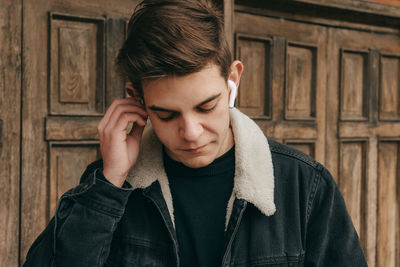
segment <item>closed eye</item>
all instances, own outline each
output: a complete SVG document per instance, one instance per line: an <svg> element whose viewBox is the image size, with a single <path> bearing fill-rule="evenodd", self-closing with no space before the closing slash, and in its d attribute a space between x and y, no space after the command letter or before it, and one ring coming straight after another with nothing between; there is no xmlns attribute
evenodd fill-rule
<svg viewBox="0 0 400 267"><path fill-rule="evenodd" d="M216 107L216 103L215 105L209 108L198 107L197 109L201 112L207 113L212 112Z"/></svg>
<svg viewBox="0 0 400 267"><path fill-rule="evenodd" d="M155 112L159 119L163 121L168 121L172 119L176 116L176 112L159 111L158 111L156 112Z"/></svg>
<svg viewBox="0 0 400 267"><path fill-rule="evenodd" d="M210 101L203 104L197 107L197 108L200 112L209 113L207 112L212 112L216 107L218 103L218 100L220 99L214 99L210 100Z"/></svg>

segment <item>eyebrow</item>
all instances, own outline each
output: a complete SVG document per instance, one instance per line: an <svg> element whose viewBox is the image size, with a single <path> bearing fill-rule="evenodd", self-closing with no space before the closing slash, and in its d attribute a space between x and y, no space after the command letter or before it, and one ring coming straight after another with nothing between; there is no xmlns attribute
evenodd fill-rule
<svg viewBox="0 0 400 267"><path fill-rule="evenodd" d="M176 111L160 107L153 105L149 107L148 108L154 111L171 112L176 112ZM211 96L197 105L195 106L201 106L217 98L222 94L220 93L217 94L212 96Z"/></svg>

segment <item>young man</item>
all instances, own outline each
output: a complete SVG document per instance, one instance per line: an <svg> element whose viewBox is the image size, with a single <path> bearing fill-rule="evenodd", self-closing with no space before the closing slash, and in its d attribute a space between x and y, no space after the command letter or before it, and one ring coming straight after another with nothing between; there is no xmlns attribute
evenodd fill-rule
<svg viewBox="0 0 400 267"><path fill-rule="evenodd" d="M237 110L228 106L233 87L238 86L243 68L242 62L233 61L225 38L221 13L207 0L145 0L134 13L129 23L128 37L118 56L118 64L131 83L126 87L131 97L115 101L109 108L98 126L101 148L102 160L90 165L82 176L80 185L62 196L55 216L30 249L25 266L280 266L367 266L357 235L338 189L327 170L304 154L267 139L253 121ZM128 134L126 130L129 124L134 124ZM229 88L228 79L235 83Z"/></svg>

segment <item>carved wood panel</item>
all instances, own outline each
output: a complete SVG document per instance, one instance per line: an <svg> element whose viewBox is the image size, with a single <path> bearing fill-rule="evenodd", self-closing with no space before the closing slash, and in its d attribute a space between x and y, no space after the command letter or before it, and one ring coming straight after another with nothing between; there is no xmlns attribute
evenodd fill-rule
<svg viewBox="0 0 400 267"><path fill-rule="evenodd" d="M63 114L98 115L104 113L105 99L104 89L105 41L105 18L93 18L52 13L50 16L50 47L50 66L51 87L50 106L51 114Z"/></svg>

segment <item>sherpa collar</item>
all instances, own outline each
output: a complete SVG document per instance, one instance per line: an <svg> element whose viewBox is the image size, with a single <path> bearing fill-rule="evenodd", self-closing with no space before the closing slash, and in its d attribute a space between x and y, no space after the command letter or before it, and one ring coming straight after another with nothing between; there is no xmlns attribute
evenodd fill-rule
<svg viewBox="0 0 400 267"><path fill-rule="evenodd" d="M272 160L268 142L260 128L248 117L235 108L230 110L231 125L234 137L235 145L235 169L234 186L232 196L228 204L227 211L226 225L229 220L231 213L234 198L243 199L251 203L267 216L273 215L275 211L274 196L274 180ZM128 173L127 180L131 184L134 189L148 187L154 182L158 180L173 223L174 222L172 198L166 173L163 164L162 145L156 136L150 123L149 123L144 130L141 143L140 154L136 163Z"/></svg>

